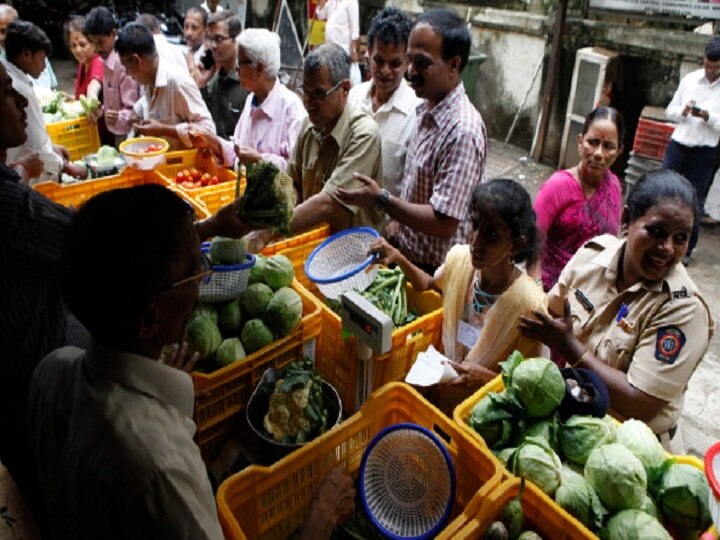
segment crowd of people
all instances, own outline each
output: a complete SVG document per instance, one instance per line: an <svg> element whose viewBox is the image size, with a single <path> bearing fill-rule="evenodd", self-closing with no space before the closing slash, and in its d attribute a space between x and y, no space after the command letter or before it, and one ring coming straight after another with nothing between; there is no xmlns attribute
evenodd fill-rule
<svg viewBox="0 0 720 540"><path fill-rule="evenodd" d="M485 178L488 143L484 121L469 99L460 77L469 57L471 38L465 21L448 9L430 9L415 19L390 6L375 14L368 32L369 81L353 85L350 67L359 60L355 31L328 33L350 39L346 45L328 42L306 55L298 94L280 82L280 36L263 28L244 28L231 12L189 8L184 23L186 50L167 42L150 14L119 28L110 10L99 6L68 24L68 44L78 63L75 95L100 96L103 106L92 116L114 143L131 135L165 137L173 148L199 148L226 168L269 160L292 178L298 197L290 228L294 235L327 221L333 232L360 225L373 227L383 235L371 248L380 263L399 265L416 290L436 289L444 296L443 349L459 376L427 393L446 411L498 374L498 363L516 348L529 357L550 352L558 364L591 369L606 383L617 415L647 421L667 450L681 454L683 446L679 423L686 384L705 353L715 326L709 308L682 263L698 224L702 186L669 169L648 173L637 182L623 203L619 179L609 169L623 151L624 121L617 110L603 106L589 113L578 139L579 165L549 177L535 200L514 180ZM211 489L194 437L191 370L198 358L179 345L201 283L209 274L197 242L216 235L239 237L250 233L256 250L272 239L270 231L254 230L238 218L234 202L200 223L175 194L155 185L108 192L91 200L77 211L56 204L25 185L42 174L75 173L64 149L51 145L32 86L46 68L52 46L42 30L30 22L9 21L0 70L0 309L0 403L6 423L0 442L0 460L14 476L44 531L58 538L222 538ZM335 470L318 491L302 538L324 538L353 510L353 480ZM714 107L700 108L683 81L680 121L720 126ZM339 27L353 25L352 0L330 0L319 7ZM716 84L716 50L709 45L699 86ZM176 343L175 355L159 361L161 348Z"/></svg>

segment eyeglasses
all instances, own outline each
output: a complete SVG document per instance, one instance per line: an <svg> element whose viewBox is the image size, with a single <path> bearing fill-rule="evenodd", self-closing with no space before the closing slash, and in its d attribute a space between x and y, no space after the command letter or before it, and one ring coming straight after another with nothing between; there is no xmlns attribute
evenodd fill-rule
<svg viewBox="0 0 720 540"><path fill-rule="evenodd" d="M235 71L239 71L242 66L245 65L249 65L253 64L253 61L251 60L245 60L241 61L238 61L235 69L237 70Z"/></svg>
<svg viewBox="0 0 720 540"><path fill-rule="evenodd" d="M226 36L218 34L219 35L212 36L206 35L205 40L206 44L214 44L218 46L224 42L225 40L232 39L230 36Z"/></svg>
<svg viewBox="0 0 720 540"><path fill-rule="evenodd" d="M318 102L322 102L326 100L331 94L340 88L343 82L348 79L343 79L327 91L318 91L310 93L305 91L302 85L297 89L302 93L303 99L310 101Z"/></svg>
<svg viewBox="0 0 720 540"><path fill-rule="evenodd" d="M201 253L201 262L202 270L196 274L172 283L171 285L162 289L173 289L190 282L199 281L203 284L207 284L210 280L211 276L213 272L210 259L205 253Z"/></svg>

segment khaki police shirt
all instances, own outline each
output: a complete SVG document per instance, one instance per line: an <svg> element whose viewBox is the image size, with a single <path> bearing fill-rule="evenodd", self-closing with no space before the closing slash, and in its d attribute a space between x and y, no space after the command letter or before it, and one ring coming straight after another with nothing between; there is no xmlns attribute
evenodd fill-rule
<svg viewBox="0 0 720 540"><path fill-rule="evenodd" d="M355 206L344 205L335 197L335 190L339 187L347 189L354 189L362 187L361 183L352 177L355 172L374 178L383 188L381 164L381 140L378 127L371 117L352 106L347 104L331 133L323 137L307 118L303 122L298 140L288 165L287 173L291 176L300 195L299 203L321 192L325 192L338 202L341 206L329 221L333 233L350 227L361 226L369 226L381 231L383 220L383 213L375 209L360 209Z"/></svg>
<svg viewBox="0 0 720 540"><path fill-rule="evenodd" d="M627 373L629 383L644 392L667 402L666 406L648 423L655 433L661 433L675 426L682 410L687 383L706 351L714 329L714 322L707 306L683 266L678 263L663 281L655 282L640 282L620 293L617 289L617 272L626 242L609 235L602 235L586 243L566 265L557 283L548 294L549 310L562 314L564 299L568 298L571 308L575 336L588 347L595 357L615 368ZM623 303L628 306L625 326L615 321Z"/></svg>

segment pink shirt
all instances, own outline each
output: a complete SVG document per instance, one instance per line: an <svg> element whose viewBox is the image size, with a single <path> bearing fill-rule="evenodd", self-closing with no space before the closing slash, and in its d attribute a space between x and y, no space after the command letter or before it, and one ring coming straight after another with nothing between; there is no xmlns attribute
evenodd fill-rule
<svg viewBox="0 0 720 540"><path fill-rule="evenodd" d="M616 175L608 170L597 188L591 197L586 198L580 183L568 170L562 170L554 173L541 187L534 204L534 208L537 216L537 225L543 237L544 245L542 256L542 276L544 289L548 292L557 281L561 271L581 246L594 237L604 234L618 235L620 226L622 203L622 195L620 183Z"/></svg>
<svg viewBox="0 0 720 540"><path fill-rule="evenodd" d="M129 76L122 65L118 54L114 49L104 62L103 79L103 110L119 110L119 118L116 124L107 125L109 131L116 135L126 135L131 127L130 120L134 104L139 100L139 86L136 81Z"/></svg>
<svg viewBox="0 0 720 540"><path fill-rule="evenodd" d="M225 165L229 167L234 164L236 157L234 150L234 144L251 147L260 153L263 160L271 162L284 172L287 167L287 161L298 138L301 125L307 115L301 99L293 92L276 80L275 85L265 99L259 106L254 102L256 96L251 93L247 98L234 132L233 141L221 140Z"/></svg>
<svg viewBox="0 0 720 540"><path fill-rule="evenodd" d="M86 70L84 64L79 64L75 81L74 90L75 88L75 99L79 99L80 95L87 95L87 90L89 85L92 80L96 80L102 83L104 66L102 59L98 54L95 54L90 63L90 68Z"/></svg>

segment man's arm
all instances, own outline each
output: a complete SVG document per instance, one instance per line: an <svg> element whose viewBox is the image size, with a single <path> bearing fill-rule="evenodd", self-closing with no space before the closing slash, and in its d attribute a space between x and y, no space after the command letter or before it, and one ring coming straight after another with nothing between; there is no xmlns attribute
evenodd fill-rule
<svg viewBox="0 0 720 540"><path fill-rule="evenodd" d="M293 235L300 233L329 220L336 212L344 207L334 199L327 192L320 192L301 203L294 209L293 218L291 222L291 230Z"/></svg>
<svg viewBox="0 0 720 540"><path fill-rule="evenodd" d="M216 127L209 110L196 84L187 84L181 81L177 86L177 94L174 100L178 113L181 118L186 118L187 122L179 123L176 127L176 135L188 149L192 146L189 135L189 131L199 131L213 134L216 133Z"/></svg>

